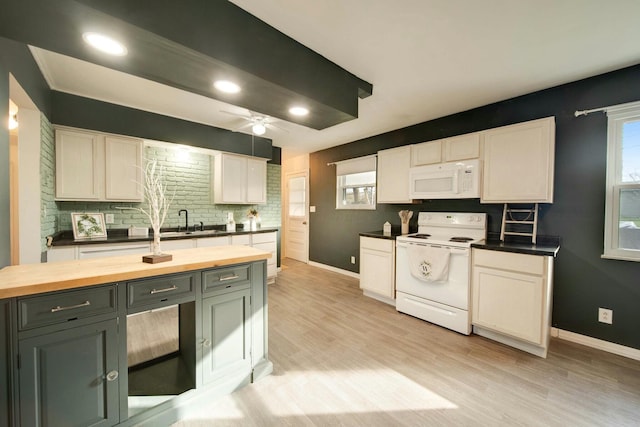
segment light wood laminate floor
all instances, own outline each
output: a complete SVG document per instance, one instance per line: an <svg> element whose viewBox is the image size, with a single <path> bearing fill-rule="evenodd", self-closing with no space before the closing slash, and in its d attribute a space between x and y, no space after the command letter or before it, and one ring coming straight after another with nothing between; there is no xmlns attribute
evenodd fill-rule
<svg viewBox="0 0 640 427"><path fill-rule="evenodd" d="M269 355L274 364L274 374L210 404L205 411L188 414L176 427L217 426L341 426L640 426L640 362L560 340L552 341L547 359L542 359L478 336L464 336L397 312L393 307L363 296L356 279L286 259L276 282L269 286Z"/></svg>

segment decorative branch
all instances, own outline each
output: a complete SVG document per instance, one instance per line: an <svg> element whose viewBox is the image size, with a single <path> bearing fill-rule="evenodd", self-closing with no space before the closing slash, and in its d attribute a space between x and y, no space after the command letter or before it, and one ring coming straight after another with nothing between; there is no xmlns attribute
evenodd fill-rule
<svg viewBox="0 0 640 427"><path fill-rule="evenodd" d="M138 207L132 208L146 215L149 220L154 232L154 254L157 255L161 254L160 245L160 230L166 218L170 206L175 196L175 188L170 198L167 197L167 185L164 181L163 167L157 164L157 160L152 160L147 162L144 171L144 193L147 204L147 208Z"/></svg>

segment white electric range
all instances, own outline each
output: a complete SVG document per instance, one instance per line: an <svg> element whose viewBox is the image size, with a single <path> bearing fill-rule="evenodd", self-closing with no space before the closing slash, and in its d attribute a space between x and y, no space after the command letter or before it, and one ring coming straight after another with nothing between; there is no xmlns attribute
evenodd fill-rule
<svg viewBox="0 0 640 427"><path fill-rule="evenodd" d="M396 310L467 335L471 333L470 300L470 245L486 238L487 226L486 213L419 212L417 233L396 237ZM418 262L423 266L441 263L445 258L449 272L436 280L427 279L416 274L416 269L410 264Z"/></svg>

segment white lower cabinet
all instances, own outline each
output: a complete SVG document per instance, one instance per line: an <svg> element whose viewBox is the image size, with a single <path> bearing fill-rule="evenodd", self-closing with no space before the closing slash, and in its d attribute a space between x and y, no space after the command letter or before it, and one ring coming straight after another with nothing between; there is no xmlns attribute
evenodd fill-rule
<svg viewBox="0 0 640 427"><path fill-rule="evenodd" d="M260 233L242 234L214 237L207 237L165 240L161 240L161 248L163 252L168 253L173 250L206 247L233 245L240 245L251 246L271 253L271 257L267 261L267 283L274 283L277 275L277 254L278 248L277 231ZM110 244L100 243L81 245L51 247L47 252L47 262L64 261L79 259L99 258L103 257L134 254L150 254L152 245L148 242L137 242L135 243L114 243Z"/></svg>
<svg viewBox="0 0 640 427"><path fill-rule="evenodd" d="M220 237L214 237L200 238L196 239L196 247L200 248L201 247L205 247L224 246L229 245L229 236L222 236Z"/></svg>
<svg viewBox="0 0 640 427"><path fill-rule="evenodd" d="M546 357L549 341L549 333L551 313L552 279L553 257L487 250L474 248L472 252L473 261L472 272L472 323L476 333L542 357Z"/></svg>
<svg viewBox="0 0 640 427"><path fill-rule="evenodd" d="M138 242L134 243L92 244L81 245L63 246L49 248L47 252L47 262L65 261L79 259L84 259L101 258L113 256L136 254L147 254L151 251L149 242Z"/></svg>
<svg viewBox="0 0 640 427"><path fill-rule="evenodd" d="M255 248L270 252L271 254L271 258L267 259L267 279L268 283L274 283L277 275L277 232L270 232L268 233L260 233L252 234L251 239L251 246Z"/></svg>
<svg viewBox="0 0 640 427"><path fill-rule="evenodd" d="M390 304L395 304L395 241L391 239L374 238L362 236L360 238L360 287L365 295L369 296Z"/></svg>

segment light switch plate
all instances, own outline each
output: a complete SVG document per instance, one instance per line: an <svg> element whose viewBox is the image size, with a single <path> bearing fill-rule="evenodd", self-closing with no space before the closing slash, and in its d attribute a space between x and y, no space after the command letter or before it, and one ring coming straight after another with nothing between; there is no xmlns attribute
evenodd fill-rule
<svg viewBox="0 0 640 427"><path fill-rule="evenodd" d="M114 222L114 214L106 214L105 216L105 220L106 224L113 224Z"/></svg>
<svg viewBox="0 0 640 427"><path fill-rule="evenodd" d="M316 212L316 206L310 206L310 212L312 213Z"/></svg>

